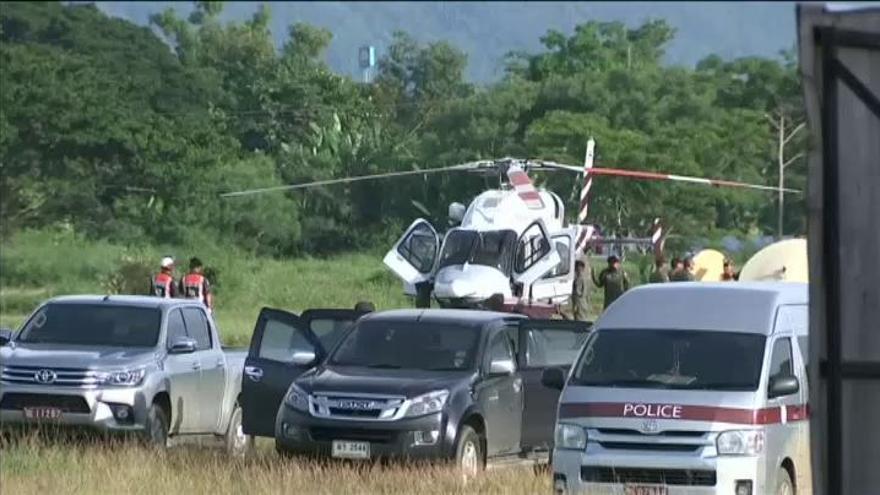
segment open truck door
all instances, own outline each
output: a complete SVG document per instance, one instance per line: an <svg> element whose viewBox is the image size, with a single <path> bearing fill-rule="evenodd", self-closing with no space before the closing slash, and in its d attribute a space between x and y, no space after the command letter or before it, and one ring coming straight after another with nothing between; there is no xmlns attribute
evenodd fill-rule
<svg viewBox="0 0 880 495"><path fill-rule="evenodd" d="M527 448L552 449L557 405L562 391L548 387L542 383L543 371L549 368L561 368L566 374L576 360L590 333L592 322L564 320L542 320L530 319L520 321L519 334L518 367L523 383L524 401L521 432L521 445Z"/></svg>
<svg viewBox="0 0 880 495"><path fill-rule="evenodd" d="M300 316L290 312L264 307L259 314L246 360L242 382L242 426L245 433L251 435L273 437L277 412L287 391L294 379L320 362L354 321L364 313L351 310L308 310Z"/></svg>
<svg viewBox="0 0 880 495"><path fill-rule="evenodd" d="M409 227L401 238L386 255L383 261L408 287L430 280L433 274L439 254L440 246L440 238L437 232L429 222L423 219L418 219Z"/></svg>
<svg viewBox="0 0 880 495"><path fill-rule="evenodd" d="M544 222L539 219L528 226L518 240L514 269L514 281L522 287L527 297L530 286L536 281L555 268L560 263L560 257L553 245Z"/></svg>

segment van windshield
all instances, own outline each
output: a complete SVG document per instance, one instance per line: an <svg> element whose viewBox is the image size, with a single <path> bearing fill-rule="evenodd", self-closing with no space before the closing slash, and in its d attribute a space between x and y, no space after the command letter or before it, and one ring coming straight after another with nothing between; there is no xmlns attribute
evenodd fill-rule
<svg viewBox="0 0 880 495"><path fill-rule="evenodd" d="M750 391L758 389L766 337L758 334L736 332L609 329L598 331L588 342L576 365L571 385L604 387Z"/></svg>
<svg viewBox="0 0 880 495"><path fill-rule="evenodd" d="M382 369L411 369L435 371L450 371L465 370L473 368L480 330L468 326L406 322L392 322L376 320L362 322L346 335L329 360L331 365L364 367Z"/></svg>

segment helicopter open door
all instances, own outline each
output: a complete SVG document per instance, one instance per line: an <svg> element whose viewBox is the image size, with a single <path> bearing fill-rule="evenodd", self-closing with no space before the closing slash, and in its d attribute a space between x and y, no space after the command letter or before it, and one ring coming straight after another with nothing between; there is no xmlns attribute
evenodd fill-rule
<svg viewBox="0 0 880 495"><path fill-rule="evenodd" d="M526 228L518 240L514 269L514 281L522 285L526 295L530 285L543 276L559 264L560 260L559 254L552 246L551 240L543 220L538 219Z"/></svg>
<svg viewBox="0 0 880 495"><path fill-rule="evenodd" d="M440 243L440 237L431 224L423 219L418 219L410 226L402 237L386 255L383 261L406 285L414 285L429 280L433 274L439 253Z"/></svg>

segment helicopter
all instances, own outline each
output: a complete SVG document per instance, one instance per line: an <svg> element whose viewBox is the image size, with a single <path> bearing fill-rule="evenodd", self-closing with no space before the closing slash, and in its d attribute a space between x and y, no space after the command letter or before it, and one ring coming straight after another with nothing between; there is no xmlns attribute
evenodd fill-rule
<svg viewBox="0 0 880 495"><path fill-rule="evenodd" d="M650 235L643 238L605 238L598 226L588 223L590 192L594 177L603 175L645 180L665 180L720 187L734 187L779 192L778 188L748 183L616 168L594 167L595 142L591 137L587 142L584 165L576 166L538 159L505 158L475 161L443 167L332 179L292 185L224 193L222 197L233 197L282 190L302 189L343 183L446 172L465 172L499 176L500 188L486 190L474 198L468 207L458 202L449 205L448 216L453 227L441 234L427 219L416 219L383 258L383 263L402 281L405 294L415 297L417 307L430 307L432 299L443 307L485 307L490 298L503 296L505 308L529 308L537 315L546 316L552 314L571 297L575 261L592 249L597 252L603 245L645 244L659 257L668 234L659 218L654 219ZM564 201L557 193L535 186L528 174L534 171L565 171L579 174L582 179L577 222L566 221ZM784 192L799 192L785 188Z"/></svg>

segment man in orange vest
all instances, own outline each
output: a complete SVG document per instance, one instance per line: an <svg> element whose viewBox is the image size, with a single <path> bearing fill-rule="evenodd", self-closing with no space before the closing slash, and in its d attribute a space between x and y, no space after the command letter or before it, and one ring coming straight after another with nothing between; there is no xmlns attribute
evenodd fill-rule
<svg viewBox="0 0 880 495"><path fill-rule="evenodd" d="M161 261L161 271L151 279L151 287L150 291L152 295L164 298L173 298L177 297L177 285L174 279L174 261L172 257L166 256Z"/></svg>
<svg viewBox="0 0 880 495"><path fill-rule="evenodd" d="M196 299L200 299L209 310L213 311L213 297L209 281L204 274L204 268L202 263L197 257L193 257L190 261L190 271L181 280L181 291L185 298Z"/></svg>

